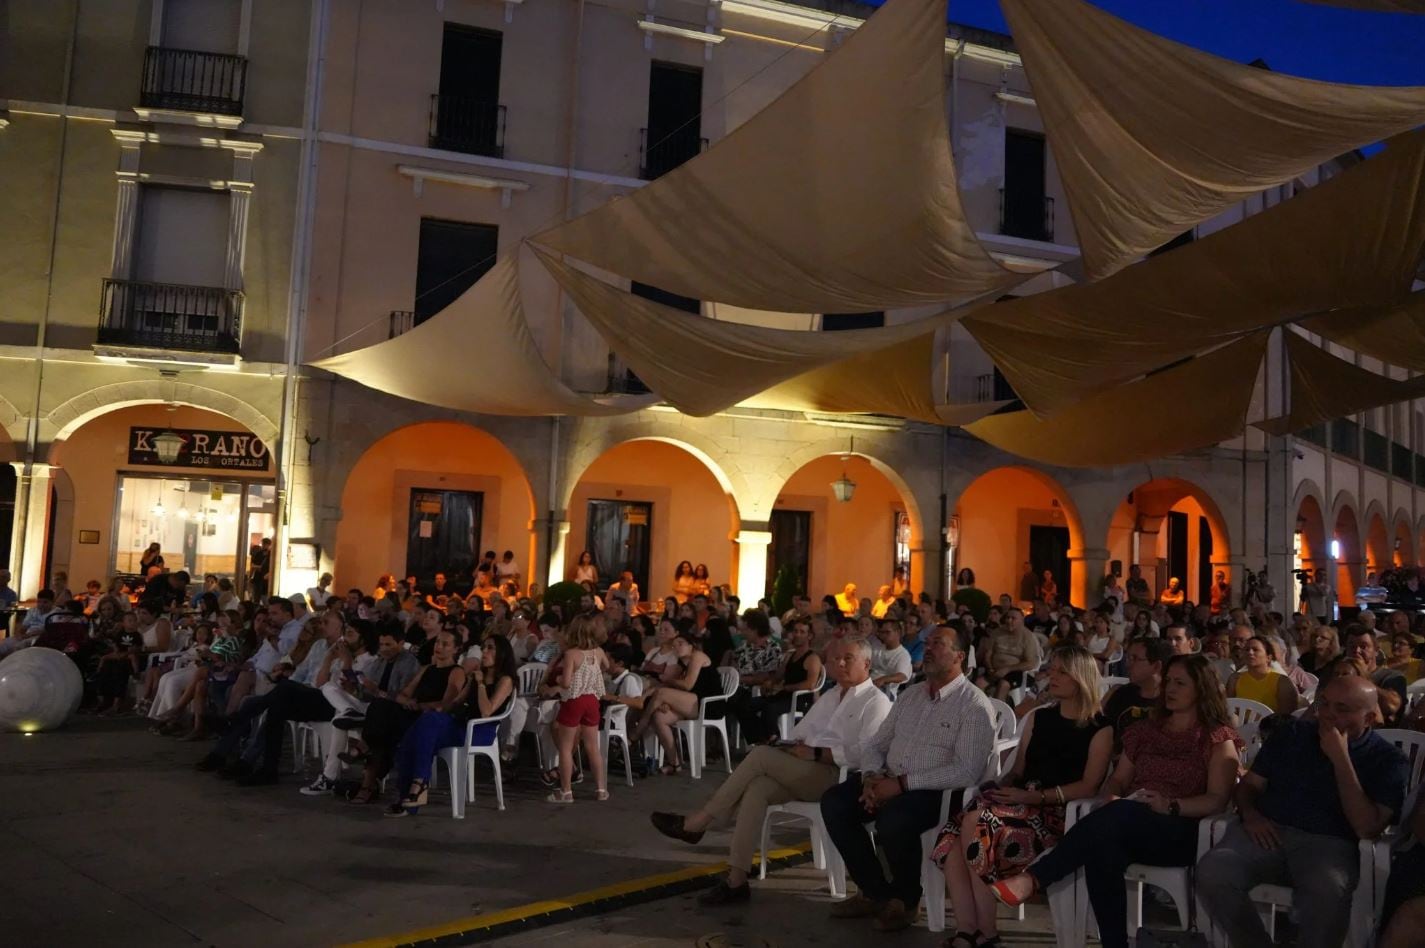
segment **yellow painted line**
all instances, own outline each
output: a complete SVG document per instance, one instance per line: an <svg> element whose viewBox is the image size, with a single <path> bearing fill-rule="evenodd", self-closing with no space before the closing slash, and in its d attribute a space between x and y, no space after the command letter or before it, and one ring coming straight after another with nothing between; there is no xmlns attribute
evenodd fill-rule
<svg viewBox="0 0 1425 948"><path fill-rule="evenodd" d="M719 874L727 870L726 862L710 865L686 867L675 871L642 877L570 895L562 899L536 902L459 919L439 925L343 945L339 948L392 948L521 921L533 917L566 910L602 900L621 897L671 884ZM775 860L795 857L810 852L810 843L801 846L772 851L768 858ZM755 864L760 864L761 855L757 855Z"/></svg>

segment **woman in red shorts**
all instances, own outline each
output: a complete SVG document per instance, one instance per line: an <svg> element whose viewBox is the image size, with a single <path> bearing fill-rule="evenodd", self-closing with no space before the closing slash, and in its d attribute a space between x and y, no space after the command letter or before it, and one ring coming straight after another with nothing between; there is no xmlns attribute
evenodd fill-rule
<svg viewBox="0 0 1425 948"><path fill-rule="evenodd" d="M552 727L558 752L560 789L549 794L547 800L553 803L568 804L573 802L571 783L574 766L574 748L576 740L582 738L587 764L596 776L596 800L607 800L606 771L600 748L600 698L604 693L604 672L608 667L608 658L598 642L596 625L587 616L577 616L567 630L561 679L565 684L558 715Z"/></svg>

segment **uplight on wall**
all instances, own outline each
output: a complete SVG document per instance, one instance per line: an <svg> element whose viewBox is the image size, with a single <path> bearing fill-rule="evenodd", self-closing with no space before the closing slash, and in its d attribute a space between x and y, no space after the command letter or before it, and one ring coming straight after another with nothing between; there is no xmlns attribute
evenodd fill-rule
<svg viewBox="0 0 1425 948"><path fill-rule="evenodd" d="M1339 560L1341 555L1340 550L1340 542L1337 538L1330 541L1330 555L1333 560Z"/></svg>

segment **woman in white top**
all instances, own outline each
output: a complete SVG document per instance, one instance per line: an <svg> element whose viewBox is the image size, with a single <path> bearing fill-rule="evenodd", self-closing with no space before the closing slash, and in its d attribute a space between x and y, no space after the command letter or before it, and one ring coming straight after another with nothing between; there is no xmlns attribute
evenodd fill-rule
<svg viewBox="0 0 1425 948"><path fill-rule="evenodd" d="M585 616L578 616L570 624L566 634L566 647L563 657L563 687L558 715L554 723L553 732L559 755L558 773L559 789L549 794L547 802L568 804L573 802L572 783L574 768L574 746L577 739L582 741L586 762L595 774L597 800L606 801L609 797L606 785L606 773L600 745L601 698L605 689L604 673L609 667L608 658L598 643L598 631L593 620Z"/></svg>
<svg viewBox="0 0 1425 948"><path fill-rule="evenodd" d="M194 628L194 644L175 659L174 668L158 678L155 691L156 695L147 715L157 723L152 729L155 733L173 734L182 732L182 726L178 719L182 709L179 700L197 673L199 661L207 657L214 635L214 625L201 621Z"/></svg>
<svg viewBox="0 0 1425 948"><path fill-rule="evenodd" d="M597 567L593 559L591 551L585 550L580 555L574 572L572 581L579 583L589 582L597 584L599 576Z"/></svg>

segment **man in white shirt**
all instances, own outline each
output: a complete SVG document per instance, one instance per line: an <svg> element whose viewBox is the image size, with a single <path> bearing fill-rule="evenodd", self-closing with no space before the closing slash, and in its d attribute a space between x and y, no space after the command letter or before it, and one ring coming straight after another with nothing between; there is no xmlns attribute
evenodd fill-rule
<svg viewBox="0 0 1425 948"><path fill-rule="evenodd" d="M927 681L902 690L883 725L862 749L859 771L830 789L820 798L823 823L861 894L833 906L833 918L876 916L875 929L886 932L903 930L912 924L921 895L921 834L940 823L943 790L976 786L985 778L994 745L993 711L988 698L963 675L964 652L953 627L940 626L928 640L923 668ZM885 850L889 879L876 852L877 842ZM875 821L876 842L866 833L865 824Z"/></svg>
<svg viewBox="0 0 1425 948"><path fill-rule="evenodd" d="M333 576L329 573L322 573L316 586L309 588L306 592L307 600L313 610L323 610L330 595L330 587L333 581Z"/></svg>
<svg viewBox="0 0 1425 948"><path fill-rule="evenodd" d="M912 660L909 652L902 643L903 624L898 620L886 620L879 623L878 636L882 647L874 656L871 674L874 685L878 688L884 688L888 685L901 685L908 681L912 674Z"/></svg>
<svg viewBox="0 0 1425 948"><path fill-rule="evenodd" d="M835 641L828 647L829 674L838 686L822 694L792 730L793 742L781 746L759 745L753 750L703 808L685 817L670 813L652 813L653 824L662 834L696 844L715 821L735 820L727 878L698 899L704 905L718 905L747 900L750 896L748 877L752 856L757 849L767 806L796 800L813 803L838 782L838 767L860 768L863 745L878 729L890 710L890 702L870 681L870 651L864 639L854 637Z"/></svg>

